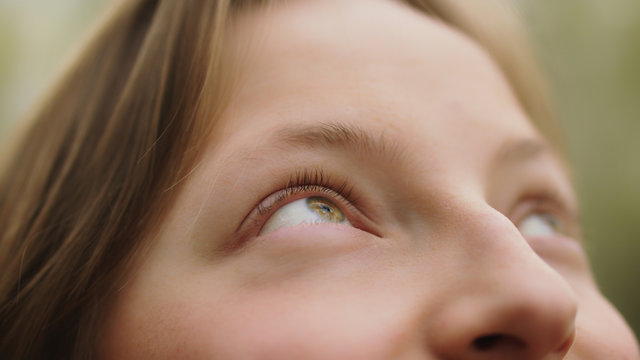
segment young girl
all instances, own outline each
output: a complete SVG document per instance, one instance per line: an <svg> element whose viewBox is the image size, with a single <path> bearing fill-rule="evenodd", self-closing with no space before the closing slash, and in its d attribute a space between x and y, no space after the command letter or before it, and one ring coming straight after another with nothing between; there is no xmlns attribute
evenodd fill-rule
<svg viewBox="0 0 640 360"><path fill-rule="evenodd" d="M639 359L637 342L625 322L597 290L581 245L576 204L542 84L513 20L502 7L487 1L383 0L199 1L132 0L120 4L36 115L2 173L0 189L0 349L1 358L224 359Z"/></svg>

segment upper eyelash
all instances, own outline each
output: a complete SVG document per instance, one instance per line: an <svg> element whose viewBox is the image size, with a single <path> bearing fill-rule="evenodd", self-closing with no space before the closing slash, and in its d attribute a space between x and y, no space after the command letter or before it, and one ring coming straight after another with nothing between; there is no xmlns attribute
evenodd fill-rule
<svg viewBox="0 0 640 360"><path fill-rule="evenodd" d="M530 202L529 208L527 212L519 215L511 220L518 226L523 219L532 214L549 214L556 218L562 225L565 235L579 239L580 230L579 214L576 207L572 206L558 190L553 188L549 188L539 191L530 191L526 192L518 199L517 204L525 202ZM513 213L513 208L517 208L515 204L509 213Z"/></svg>
<svg viewBox="0 0 640 360"><path fill-rule="evenodd" d="M339 194L351 204L355 206L357 200L353 195L353 188L347 180L336 182L330 177L321 169L304 169L298 171L290 177L283 189L277 193L276 198L268 204L262 203L258 205L257 210L258 214L263 215L268 214L274 207L287 198L294 195L305 192L322 192L331 195Z"/></svg>
<svg viewBox="0 0 640 360"><path fill-rule="evenodd" d="M532 194L521 196L520 201L529 200L535 203L534 209L541 209L548 212L551 209L557 216L564 217L566 220L578 223L579 215L576 210L567 202L557 189L550 188L552 189L547 189L536 195Z"/></svg>

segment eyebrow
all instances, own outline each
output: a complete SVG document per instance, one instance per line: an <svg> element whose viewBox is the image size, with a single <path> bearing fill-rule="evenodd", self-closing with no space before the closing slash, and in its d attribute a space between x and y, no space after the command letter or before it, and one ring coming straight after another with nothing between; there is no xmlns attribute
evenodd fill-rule
<svg viewBox="0 0 640 360"><path fill-rule="evenodd" d="M546 154L552 152L546 142L532 138L517 138L515 139L506 139L499 147L494 158L493 166L506 166L528 161Z"/></svg>
<svg viewBox="0 0 640 360"><path fill-rule="evenodd" d="M340 149L365 158L374 159L383 159L389 162L394 163L406 157L406 149L397 139L387 136L384 131L376 132L351 123L335 121L337 122L323 122L310 125L288 126L276 131L270 139L272 144L285 144L295 148L300 147L311 149L320 147L331 150ZM543 140L532 138L507 138L498 148L493 157L490 168L494 169L513 166L523 162L527 162L544 155L552 152L548 144Z"/></svg>
<svg viewBox="0 0 640 360"><path fill-rule="evenodd" d="M338 148L349 152L353 152L360 156L371 158L384 158L394 162L403 157L405 152L403 146L396 140L386 136L384 132L375 133L353 124L341 122L325 122L308 126L288 127L276 132L274 141L282 141L286 144L293 146L301 146L311 148L324 147L330 149Z"/></svg>

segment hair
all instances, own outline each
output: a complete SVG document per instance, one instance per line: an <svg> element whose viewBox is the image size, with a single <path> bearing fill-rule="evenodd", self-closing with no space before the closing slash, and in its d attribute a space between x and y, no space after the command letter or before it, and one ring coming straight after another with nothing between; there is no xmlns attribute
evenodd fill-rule
<svg viewBox="0 0 640 360"><path fill-rule="evenodd" d="M225 30L234 13L259 2L248 0L129 0L115 5L108 13L75 61L70 64L51 92L33 113L0 174L0 353L5 358L94 358L102 324L107 308L134 265L134 260L143 256L151 232L157 228L184 180L194 168L206 139L230 96L230 65L223 56ZM504 6L487 1L449 0L404 0L410 5L464 32L483 46L503 70L523 107L540 130L557 145L559 140L545 87L520 25Z"/></svg>

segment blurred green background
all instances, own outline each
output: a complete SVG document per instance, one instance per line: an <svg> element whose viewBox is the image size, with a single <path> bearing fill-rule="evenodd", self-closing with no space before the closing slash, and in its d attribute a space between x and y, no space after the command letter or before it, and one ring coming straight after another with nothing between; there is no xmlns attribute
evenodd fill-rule
<svg viewBox="0 0 640 360"><path fill-rule="evenodd" d="M622 312L636 332L640 333L640 192L640 161L636 158L640 151L640 0L512 0L521 11L531 30L535 47L553 85L559 113L567 138L571 157L576 168L578 192L583 206L583 226L594 271L602 290ZM41 95L54 76L109 0L0 0L0 141L8 140L9 130Z"/></svg>
<svg viewBox="0 0 640 360"><path fill-rule="evenodd" d="M582 224L593 269L601 289L626 317L636 334L640 334L640 161L638 157L640 153L640 0L517 0L530 27L537 52L553 86L558 113L564 129L576 174L577 188L582 207Z"/></svg>

